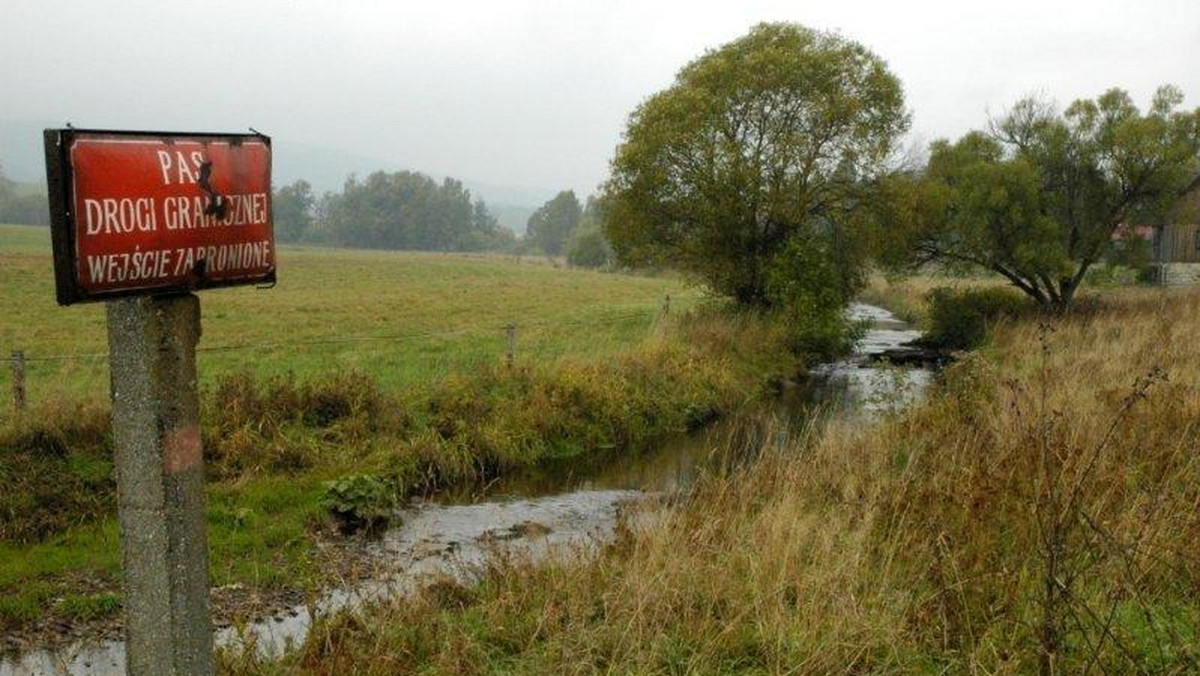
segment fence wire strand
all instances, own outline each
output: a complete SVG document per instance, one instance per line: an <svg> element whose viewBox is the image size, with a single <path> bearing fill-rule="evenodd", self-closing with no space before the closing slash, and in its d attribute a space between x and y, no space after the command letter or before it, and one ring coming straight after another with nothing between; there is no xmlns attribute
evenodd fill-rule
<svg viewBox="0 0 1200 676"><path fill-rule="evenodd" d="M590 319L557 319L549 318L494 326L488 325L457 329L396 334L351 336L251 343L235 343L222 345L200 346L196 349L198 353L214 353L245 350L275 350L293 347L361 343L411 341L426 338L442 338L468 334L485 334L496 332L499 336L509 326L515 326L518 331L545 327L560 328L574 328L610 324L639 319L654 320L661 316L661 312L647 307L643 310L611 315ZM24 358L25 362L60 362L93 360L106 361L109 353L74 353L43 355L32 354L26 349Z"/></svg>

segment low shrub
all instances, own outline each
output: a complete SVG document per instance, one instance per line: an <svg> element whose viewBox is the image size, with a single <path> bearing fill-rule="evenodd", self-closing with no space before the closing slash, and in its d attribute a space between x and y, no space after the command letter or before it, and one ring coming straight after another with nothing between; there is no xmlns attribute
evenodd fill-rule
<svg viewBox="0 0 1200 676"><path fill-rule="evenodd" d="M843 250L836 240L818 231L791 237L782 251L773 258L767 269L767 290L770 303L790 333L789 348L812 361L826 361L849 351L860 334L845 315L845 308L864 283L860 268L852 260L852 253Z"/></svg>
<svg viewBox="0 0 1200 676"><path fill-rule="evenodd" d="M1141 284L1148 281L1145 276L1149 265L1134 266L1114 265L1097 265L1089 269L1084 279L1084 284L1089 287L1106 288L1116 288Z"/></svg>
<svg viewBox="0 0 1200 676"><path fill-rule="evenodd" d="M597 227L582 228L575 233L568 244L567 262L570 266L589 268L601 268L609 265L613 257L611 247L605 239L601 230Z"/></svg>
<svg viewBox="0 0 1200 676"><path fill-rule="evenodd" d="M333 445L358 447L378 432L400 432L408 426L409 420L403 407L380 391L375 380L363 374L352 372L304 382L288 377L259 382L247 375L236 375L223 378L203 401L204 445L210 471L217 478L233 478L249 472L288 473L305 470L320 462L325 453L333 455Z"/></svg>
<svg viewBox="0 0 1200 676"><path fill-rule="evenodd" d="M346 534L365 530L370 532L379 530L391 522L397 503L397 496L402 491L389 480L376 475L361 474L347 476L324 484L319 504L337 519L340 530Z"/></svg>
<svg viewBox="0 0 1200 676"><path fill-rule="evenodd" d="M298 382L292 377L277 378L261 383L246 374L226 376L220 380L208 401L207 419L223 430L235 429L246 424L278 426L284 423L298 421L310 427L324 428L360 414L372 428L380 421L383 410L396 407L380 391L374 379L362 373L351 372L333 375L319 380Z"/></svg>
<svg viewBox="0 0 1200 676"><path fill-rule="evenodd" d="M929 328L924 337L925 342L936 348L955 350L967 350L979 346L986 338L989 327L1002 320L1015 318L1032 308L1028 301L1016 292L1000 287L969 289L958 289L939 287L930 292L927 298Z"/></svg>
<svg viewBox="0 0 1200 676"><path fill-rule="evenodd" d="M6 488L0 492L0 542L29 543L111 512L115 507L111 441L107 411L98 406L82 405L65 408L53 402L42 409L22 417L0 430L0 485Z"/></svg>
<svg viewBox="0 0 1200 676"><path fill-rule="evenodd" d="M689 348L665 343L626 355L612 362L564 363L554 370L494 368L477 373L470 378L449 378L432 393L428 406L429 419L440 440L440 445L465 449L474 459L481 480L513 467L530 465L546 459L573 457L605 450L637 451L664 435L684 431L716 416L744 385L724 375L719 364L699 362Z"/></svg>

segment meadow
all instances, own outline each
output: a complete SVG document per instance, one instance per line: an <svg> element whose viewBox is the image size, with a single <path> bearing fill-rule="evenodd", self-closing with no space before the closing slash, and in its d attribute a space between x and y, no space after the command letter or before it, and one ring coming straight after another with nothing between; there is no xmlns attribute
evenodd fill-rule
<svg viewBox="0 0 1200 676"><path fill-rule="evenodd" d="M351 511L385 513L400 500L475 483L552 459L592 459L637 452L665 436L685 432L764 394L769 383L802 367L786 347L784 331L766 318L735 312L674 278L592 272L500 257L282 247L276 288L215 290L201 294L203 332L198 356L213 585L235 585L242 597L267 598L318 588L340 571L319 553L342 540L325 500L341 481L370 488L371 504L350 504ZM0 349L23 349L29 362L27 410L0 405L0 627L0 636L31 636L48 627L76 627L114 617L120 609L120 558L116 524L103 304L56 307L47 229L0 225ZM516 363L505 364L507 325L517 326ZM0 390L7 396L10 382L5 368Z"/></svg>
<svg viewBox="0 0 1200 676"><path fill-rule="evenodd" d="M446 374L502 361L506 347L505 326L517 325L518 355L523 361L551 362L561 357L585 354L602 357L639 342L661 312L667 295L678 312L699 302L702 293L675 278L619 275L557 268L548 261L484 255L330 249L282 245L277 286L271 289L240 288L208 291L202 294L202 335L197 363L202 384L210 384L224 374L245 373L258 377L291 373L300 376L350 370L368 373L386 390L413 397ZM31 402L63 396L105 398L108 386L106 329L103 302L62 308L55 304L48 228L0 225L0 348L6 358L13 349L26 352ZM8 368L0 370L0 387L6 395L11 388ZM0 406L0 416L11 413L8 405Z"/></svg>
<svg viewBox="0 0 1200 676"><path fill-rule="evenodd" d="M479 586L466 589L433 588L416 598L325 621L297 653L279 663L225 656L224 673L600 674L785 673L1184 674L1200 671L1200 574L1194 548L1200 533L1200 428L1200 342L1200 290L1127 289L1092 295L1070 316L1031 316L993 327L988 343L950 367L925 403L873 425L845 424L779 445L769 439L743 453L760 458L744 473L711 475L648 526L632 526L601 556L536 567L512 559L495 563ZM877 280L870 293L918 312L924 282L889 284Z"/></svg>

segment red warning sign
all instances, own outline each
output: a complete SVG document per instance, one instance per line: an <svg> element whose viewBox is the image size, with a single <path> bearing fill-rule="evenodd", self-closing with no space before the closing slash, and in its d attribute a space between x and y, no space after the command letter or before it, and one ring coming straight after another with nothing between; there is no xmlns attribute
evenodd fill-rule
<svg viewBox="0 0 1200 676"><path fill-rule="evenodd" d="M276 269L271 202L271 140L264 136L67 130L47 130L45 137L58 299L63 304L135 294L165 293L244 284L273 283Z"/></svg>

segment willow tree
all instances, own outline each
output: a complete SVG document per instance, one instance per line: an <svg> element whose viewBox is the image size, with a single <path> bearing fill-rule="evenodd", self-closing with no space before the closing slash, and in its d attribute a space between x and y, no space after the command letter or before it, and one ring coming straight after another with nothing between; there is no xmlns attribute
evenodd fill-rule
<svg viewBox="0 0 1200 676"><path fill-rule="evenodd" d="M769 305L768 279L772 261L795 238L829 238L859 210L863 189L878 174L908 123L901 85L882 60L861 45L840 36L786 23L756 25L748 35L707 53L683 67L670 87L652 96L632 113L605 189L605 233L621 262L677 268L747 305Z"/></svg>
<svg viewBox="0 0 1200 676"><path fill-rule="evenodd" d="M938 141L932 145L928 167L914 175L893 177L887 182L890 228L896 245L891 251L912 266L934 262L944 267L986 269L998 274L1046 308L1068 309L1087 271L1099 260L1122 224L1152 224L1162 218L1182 196L1200 173L1200 110L1179 110L1183 97L1174 87L1161 87L1143 114L1125 91L1113 89L1094 100L1078 100L1061 113L1042 100L1025 98L994 123L988 132L971 132L956 142Z"/></svg>

